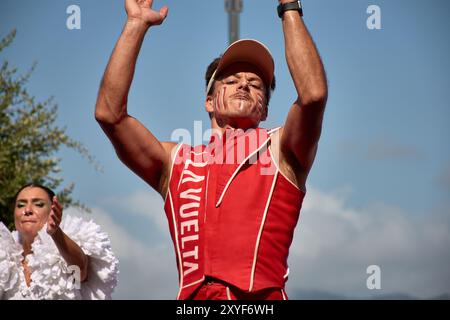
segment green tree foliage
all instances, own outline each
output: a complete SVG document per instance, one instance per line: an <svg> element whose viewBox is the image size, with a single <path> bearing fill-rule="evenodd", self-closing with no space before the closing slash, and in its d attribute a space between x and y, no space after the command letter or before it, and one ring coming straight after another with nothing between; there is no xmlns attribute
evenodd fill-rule
<svg viewBox="0 0 450 320"><path fill-rule="evenodd" d="M54 156L63 145L74 150L93 162L87 150L83 145L67 136L65 129L58 127L55 123L57 116L58 108L51 98L43 102L36 102L34 97L29 94L25 87L35 66L25 75L16 76L17 69L9 66L8 61L2 60L0 70L0 219L8 228L13 229L14 224L13 213L15 194L20 187L30 182L42 184L56 191L59 199L66 206L74 206L89 211L87 207L70 197L75 184L62 187L63 178L59 175L60 171L59 164L61 159ZM16 32L14 30L0 41L0 53L13 42Z"/></svg>

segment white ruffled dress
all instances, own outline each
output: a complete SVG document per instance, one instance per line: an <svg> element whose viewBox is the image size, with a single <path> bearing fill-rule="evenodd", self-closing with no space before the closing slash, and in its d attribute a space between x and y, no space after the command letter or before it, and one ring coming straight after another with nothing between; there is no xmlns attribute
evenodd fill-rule
<svg viewBox="0 0 450 320"><path fill-rule="evenodd" d="M67 264L59 252L53 240L46 232L46 226L40 230L32 245L32 253L26 256L27 263L31 273L31 282L29 288L25 280L24 269L22 265L23 251L17 231L10 232L0 221L0 299L85 299L89 300L104 299L111 299L111 295L117 283L118 269L118 260L112 251L108 235L99 228L101 227L92 221L85 221L78 217L73 217L66 215L60 226L64 233L80 246L83 251L89 258L89 267L87 280L77 285L73 271Z"/></svg>

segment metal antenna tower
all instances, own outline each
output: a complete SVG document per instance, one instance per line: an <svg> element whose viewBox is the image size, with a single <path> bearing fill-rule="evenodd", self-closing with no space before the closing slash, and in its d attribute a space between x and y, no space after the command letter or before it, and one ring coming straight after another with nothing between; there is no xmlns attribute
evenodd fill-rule
<svg viewBox="0 0 450 320"><path fill-rule="evenodd" d="M241 0L225 0L225 8L228 13L229 17L229 44L230 44L238 40L239 40L239 15L242 11L243 5L243 1Z"/></svg>

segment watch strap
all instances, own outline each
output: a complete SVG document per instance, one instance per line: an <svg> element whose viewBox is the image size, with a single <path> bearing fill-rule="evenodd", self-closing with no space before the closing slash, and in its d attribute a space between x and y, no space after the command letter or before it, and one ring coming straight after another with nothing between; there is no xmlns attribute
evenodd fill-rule
<svg viewBox="0 0 450 320"><path fill-rule="evenodd" d="M285 4L281 3L277 6L278 17L282 18L284 14L284 12L291 10L295 10L299 12L300 16L303 16L303 12L301 2L299 1L293 1L295 2L283 3Z"/></svg>

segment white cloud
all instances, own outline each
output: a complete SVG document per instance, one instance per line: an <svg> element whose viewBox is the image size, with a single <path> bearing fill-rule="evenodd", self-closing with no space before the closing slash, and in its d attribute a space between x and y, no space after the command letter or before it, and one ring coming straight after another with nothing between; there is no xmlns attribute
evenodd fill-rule
<svg viewBox="0 0 450 320"><path fill-rule="evenodd" d="M449 211L439 214L428 213L420 217L412 216L400 208L382 204L375 204L362 208L352 208L347 205L345 196L341 194L325 193L310 187L304 203L289 259L291 274L288 284L289 292L294 295L296 290L320 290L355 297L367 297L377 294L395 293L400 292L424 298L450 291L450 222ZM379 265L381 269L382 290L377 292L366 288L366 267L373 264Z"/></svg>
<svg viewBox="0 0 450 320"><path fill-rule="evenodd" d="M163 208L164 204L164 201L160 195L154 191L150 189L146 190L139 190L135 192L129 196L123 199L119 199L115 198L108 201L122 208L128 213L143 217L148 219L163 233L168 232L168 228L167 219Z"/></svg>

